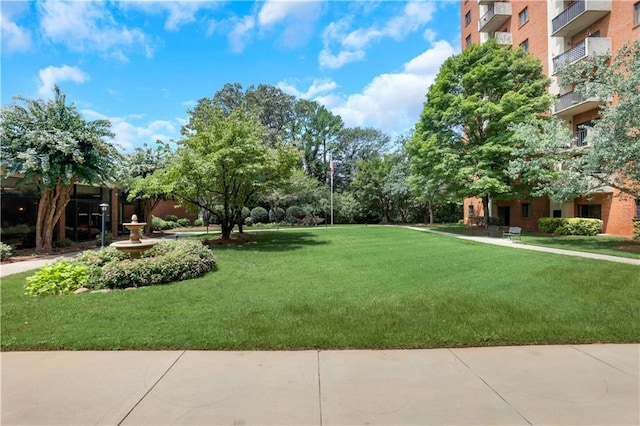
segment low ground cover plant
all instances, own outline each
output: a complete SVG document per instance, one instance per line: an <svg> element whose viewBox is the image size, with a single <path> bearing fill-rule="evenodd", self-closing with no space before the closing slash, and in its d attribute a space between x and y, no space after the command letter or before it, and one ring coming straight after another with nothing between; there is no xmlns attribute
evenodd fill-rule
<svg viewBox="0 0 640 426"><path fill-rule="evenodd" d="M96 290L104 288L117 289L164 284L199 277L216 268L216 258L212 251L198 240L183 240L181 241L162 241L138 259L130 259L128 255L112 247L108 247L95 251L86 251L80 254L75 261L64 261L49 265L39 270L31 277L27 278L26 293L32 295L69 294L82 287Z"/></svg>

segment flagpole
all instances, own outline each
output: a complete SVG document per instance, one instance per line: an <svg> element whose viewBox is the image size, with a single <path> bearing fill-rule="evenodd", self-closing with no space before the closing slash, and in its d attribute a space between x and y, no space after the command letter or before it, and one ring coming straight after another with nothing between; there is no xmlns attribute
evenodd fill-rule
<svg viewBox="0 0 640 426"><path fill-rule="evenodd" d="M331 221L331 225L335 224L334 223L333 199L333 180L334 170L333 157L331 152L330 155L330 199Z"/></svg>

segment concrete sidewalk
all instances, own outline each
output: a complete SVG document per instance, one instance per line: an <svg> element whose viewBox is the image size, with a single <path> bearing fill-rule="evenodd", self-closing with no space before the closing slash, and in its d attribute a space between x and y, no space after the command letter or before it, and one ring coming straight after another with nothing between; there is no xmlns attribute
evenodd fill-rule
<svg viewBox="0 0 640 426"><path fill-rule="evenodd" d="M618 345L534 346L487 348L366 351L231 352L181 351L151 352L7 352L1 354L2 368L1 424L8 425L94 424L99 425L163 425L167 424L234 425L256 424L325 425L382 424L392 425L469 424L548 424L636 425L640 423L640 344Z"/></svg>
<svg viewBox="0 0 640 426"><path fill-rule="evenodd" d="M441 235L471 241L520 249L564 255L570 256L587 258L634 265L640 266L640 259L627 258L615 256L569 250L539 246L527 245L507 239L484 236L468 236L438 231L437 230L408 226L403 227L407 229Z"/></svg>

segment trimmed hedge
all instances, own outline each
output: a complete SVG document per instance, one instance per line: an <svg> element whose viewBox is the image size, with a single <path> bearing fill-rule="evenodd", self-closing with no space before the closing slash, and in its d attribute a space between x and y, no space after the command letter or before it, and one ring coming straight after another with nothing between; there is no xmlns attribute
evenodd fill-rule
<svg viewBox="0 0 640 426"><path fill-rule="evenodd" d="M633 239L636 240L640 240L640 219L634 219L633 222Z"/></svg>
<svg viewBox="0 0 640 426"><path fill-rule="evenodd" d="M269 223L269 214L265 208L261 207L255 207L255 208L251 210L250 216L253 224L264 223Z"/></svg>
<svg viewBox="0 0 640 426"><path fill-rule="evenodd" d="M281 222L285 220L286 214L285 210L279 207L276 208L269 211L269 218L270 222Z"/></svg>
<svg viewBox="0 0 640 426"><path fill-rule="evenodd" d="M571 235L594 236L602 231L603 221L599 219L585 218L552 218L548 217L538 219L538 229L543 232L556 234L557 235Z"/></svg>

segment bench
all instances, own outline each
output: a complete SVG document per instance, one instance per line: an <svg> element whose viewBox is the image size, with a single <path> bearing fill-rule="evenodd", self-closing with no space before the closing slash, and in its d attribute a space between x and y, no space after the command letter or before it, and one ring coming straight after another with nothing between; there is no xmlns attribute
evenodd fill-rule
<svg viewBox="0 0 640 426"><path fill-rule="evenodd" d="M500 227L496 225L489 225L487 229L487 235L490 237L495 237L499 235L500 233Z"/></svg>
<svg viewBox="0 0 640 426"><path fill-rule="evenodd" d="M503 232L503 238L507 237L511 239L513 242L516 238L517 239L521 241L521 235L522 229L519 227L510 227L508 231Z"/></svg>

